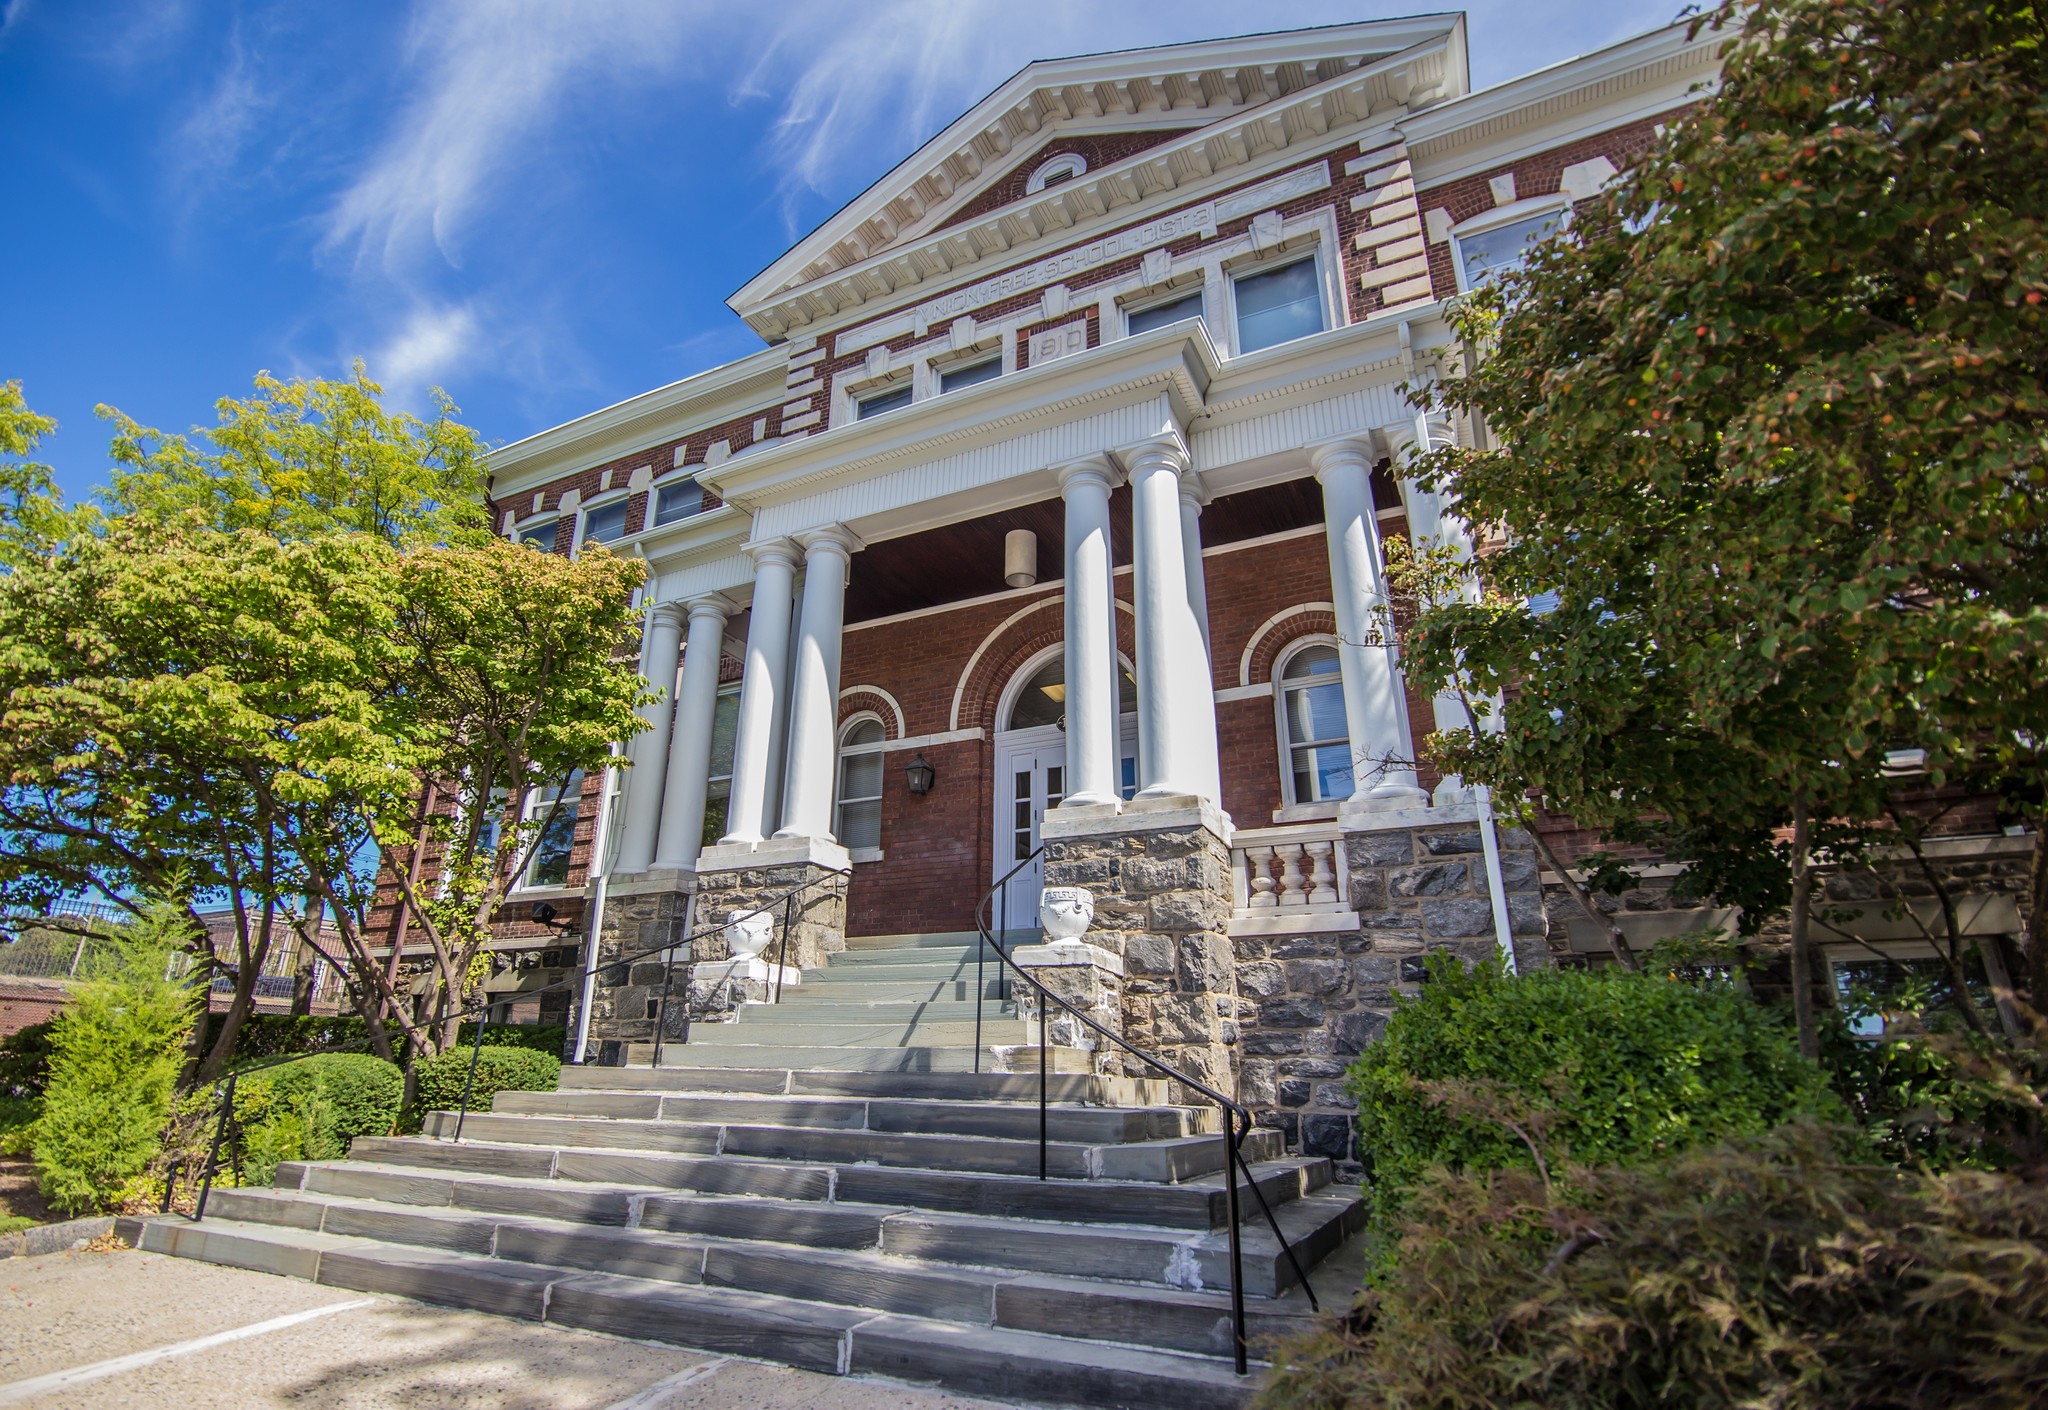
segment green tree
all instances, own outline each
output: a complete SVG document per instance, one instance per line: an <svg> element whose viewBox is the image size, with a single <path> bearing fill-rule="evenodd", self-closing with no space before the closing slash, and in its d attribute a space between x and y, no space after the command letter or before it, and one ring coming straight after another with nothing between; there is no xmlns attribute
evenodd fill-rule
<svg viewBox="0 0 2048 1410"><path fill-rule="evenodd" d="M161 1133L170 1115L187 1036L197 1011L197 993L179 980L192 939L190 920L175 903L153 902L113 943L54 1023L47 1092L30 1141L42 1194L55 1207L72 1215L115 1206L156 1154Z"/></svg>
<svg viewBox="0 0 2048 1410"><path fill-rule="evenodd" d="M1436 449L1417 466L1471 524L1503 526L1507 539L1473 564L1484 592L1425 610L1409 645L1417 673L1501 702L1497 730L1458 731L1436 744L1446 768L1617 834L1653 819L1709 874L1790 910L1795 978L1809 981L1814 856L1914 838L1886 769L1888 749L1925 748L1927 782L1995 786L2041 821L2048 628L2048 308L2048 108L2043 20L2035 7L1942 0L1755 0L1700 21L1726 28L1725 77L1621 183L1575 210L1570 229L1454 314L1473 357L1427 392L1486 428L1482 445ZM2048 880L2039 853L2025 984L2038 1041L2048 984ZM1814 1052L1813 982L1794 982L1804 1048Z"/></svg>
<svg viewBox="0 0 2048 1410"><path fill-rule="evenodd" d="M198 1075L209 1078L225 1065L271 947L304 920L310 879L372 852L378 819L402 814L428 754L394 723L392 687L410 656L396 632L402 604L399 554L372 535L324 535L289 544L257 530L230 532L130 518L116 520L0 577L0 862L0 899L17 909L37 909L62 894L100 892L141 916L148 896L225 900L233 915L233 1001L214 1029Z"/></svg>
<svg viewBox="0 0 2048 1410"><path fill-rule="evenodd" d="M49 467L29 458L42 440L57 428L54 419L36 413L28 407L19 380L0 383L0 569L11 565L46 542L57 532L62 519L57 489Z"/></svg>
<svg viewBox="0 0 2048 1410"><path fill-rule="evenodd" d="M285 382L259 372L254 396L217 402L218 425L183 436L145 428L108 406L98 409L114 426L112 485L100 496L110 514L181 522L193 515L210 527L224 530L255 529L286 540L337 530L368 534L395 544L415 537L434 542L474 541L489 532L482 443L474 431L454 419L457 409L437 387L430 420L383 408L381 386L369 379L360 360L347 380L297 379Z"/></svg>

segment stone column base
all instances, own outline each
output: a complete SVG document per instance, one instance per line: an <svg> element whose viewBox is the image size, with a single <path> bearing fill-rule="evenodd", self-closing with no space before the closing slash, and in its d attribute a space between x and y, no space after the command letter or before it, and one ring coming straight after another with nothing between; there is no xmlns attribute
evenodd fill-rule
<svg viewBox="0 0 2048 1410"><path fill-rule="evenodd" d="M615 878L609 885L594 958L598 968L592 992L588 1054L592 1062L607 1041L623 1045L654 1040L658 1013L664 1013L669 1038L681 1035L693 970L687 940L691 885L688 874L668 873L659 875ZM665 983L669 997L664 1010L661 1003ZM671 945L665 956L658 948Z"/></svg>
<svg viewBox="0 0 2048 1410"><path fill-rule="evenodd" d="M764 970L780 964L799 971L823 966L830 954L845 950L847 877L834 874L847 865L845 849L808 839L770 839L757 848L721 847L706 849L700 856L697 877L697 959L701 962L728 960L732 951L722 928L736 914L765 909L770 911L775 929L761 959ZM792 900L784 895L801 886Z"/></svg>
<svg viewBox="0 0 2048 1410"><path fill-rule="evenodd" d="M1077 809L1072 817L1049 813L1045 825L1045 884L1083 887L1094 896L1094 917L1086 940L1122 960L1122 1033L1132 1044L1226 1095L1236 1091L1236 986L1234 961L1225 931L1231 908L1229 822L1210 805L1190 799L1155 800L1115 815L1104 809ZM1155 1077L1159 1074L1125 1053L1105 1070L1134 1077ZM1173 1099L1208 1106L1208 1099L1177 1090Z"/></svg>
<svg viewBox="0 0 2048 1410"><path fill-rule="evenodd" d="M1094 944L1076 942L1024 946L1011 951L1012 960L1046 987L1048 992L1085 1013L1113 1033L1121 1033L1124 967L1120 957ZM1116 1048L1056 1003L1046 1017L1046 1044L1095 1052L1098 1071L1120 1070ZM1038 993L1030 984L1020 982L1015 986L1019 1016L1028 1023L1031 1041L1037 1042Z"/></svg>

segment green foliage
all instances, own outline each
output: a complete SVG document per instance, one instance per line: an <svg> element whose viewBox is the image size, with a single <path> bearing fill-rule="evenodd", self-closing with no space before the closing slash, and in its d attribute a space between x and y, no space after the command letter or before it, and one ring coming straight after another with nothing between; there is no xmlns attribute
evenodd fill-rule
<svg viewBox="0 0 2048 1410"><path fill-rule="evenodd" d="M35 1226L35 1221L27 1216L7 1215L0 1215L0 1235L6 1235L22 1231Z"/></svg>
<svg viewBox="0 0 2048 1410"><path fill-rule="evenodd" d="M188 923L174 907L158 902L122 936L112 953L92 962L86 981L75 988L73 1003L55 1021L48 1087L31 1143L42 1195L54 1207L70 1215L110 1207L120 1201L128 1184L144 1172L157 1152L160 1133L172 1111L174 1090L195 1011L195 994L165 976L190 939Z"/></svg>
<svg viewBox="0 0 2048 1410"><path fill-rule="evenodd" d="M476 541L488 533L483 444L474 431L452 419L458 409L436 388L431 421L383 409L380 388L358 362L349 380L295 379L286 383L259 372L254 397L218 401L218 425L187 437L146 429L106 406L98 410L115 426L113 486L101 496L112 513L171 522L196 521L218 531L254 530L281 540L304 539L338 531L371 536L387 543Z"/></svg>
<svg viewBox="0 0 2048 1410"><path fill-rule="evenodd" d="M54 1021L28 1025L0 1040L0 1098L39 1098L47 1086L50 1060L54 1050L53 1037Z"/></svg>
<svg viewBox="0 0 2048 1410"><path fill-rule="evenodd" d="M2038 725L2048 712L2048 392L2039 371L2048 361L2048 56L2037 7L1944 0L1752 0L1715 13L1726 44L1723 82L1607 193L1576 205L1568 231L1538 249L1523 272L1465 301L1453 321L1481 356L1418 393L1485 420L1488 448L1441 448L1417 466L1471 525L1502 526L1509 539L1472 563L1483 592L1430 604L1405 646L1415 686L1462 678L1476 701L1504 692L1497 731L1454 731L1433 749L1444 768L1622 837L1649 816L1748 904L1787 904L1799 858L1776 840L1798 802L1850 844L1891 827L1887 749L1926 748L1928 782L1994 787L2035 811L2048 762ZM2048 994L2048 945L2036 945L2029 991Z"/></svg>
<svg viewBox="0 0 2048 1410"><path fill-rule="evenodd" d="M389 1134L397 1124L403 1099L404 1076L394 1064L366 1054L322 1053L252 1074L236 1083L236 1156L244 1183L269 1184L280 1162L291 1160L329 1160L344 1157L356 1136Z"/></svg>
<svg viewBox="0 0 2048 1410"><path fill-rule="evenodd" d="M300 1016L277 1014L252 1014L244 1023L236 1041L233 1064L237 1066L327 1048L358 1046L367 1051L369 1036L368 1022L356 1015ZM496 1024L485 1029L484 1045L525 1047L559 1056L566 1042L567 1030L563 1024ZM473 1022L463 1022L456 1044L464 1047L475 1039ZM0 1082L5 1082L4 1049L0 1049Z"/></svg>
<svg viewBox="0 0 2048 1410"><path fill-rule="evenodd" d="M56 429L57 422L28 408L19 381L0 382L0 569L13 565L45 547L62 528L65 518L60 508L54 479L48 466L28 459L41 440Z"/></svg>
<svg viewBox="0 0 2048 1410"><path fill-rule="evenodd" d="M1706 1147L1648 1166L1571 1167L1551 1186L1529 1170L1427 1175L1409 1200L1392 1269L1350 1312L1283 1350L1257 1404L1264 1410L1490 1410L1539 1406L1561 1410L1923 1410L1950 1405L2025 1410L2048 1400L2048 1186L1974 1171L1939 1177L1840 1162L1840 1137L1819 1127L1798 1126Z"/></svg>
<svg viewBox="0 0 2048 1410"><path fill-rule="evenodd" d="M0 1154L20 1156L28 1155L32 1149L33 1126L41 1111L41 1098L17 1097L0 1095Z"/></svg>
<svg viewBox="0 0 2048 1410"><path fill-rule="evenodd" d="M500 1091L552 1091L558 1084L562 1064L556 1056L523 1048L485 1045L480 1052L464 1047L421 1060L415 1067L416 1112L453 1111L460 1108L473 1054L477 1063L469 1110L489 1110L491 1096Z"/></svg>
<svg viewBox="0 0 2048 1410"><path fill-rule="evenodd" d="M1730 1136L1757 1133L1801 1114L1835 1112L1820 1069L1800 1058L1788 1030L1747 996L1724 984L1689 982L1609 968L1590 970L1539 969L1508 977L1497 960L1467 969L1452 957L1437 956L1419 995L1399 1004L1384 1033L1352 1066L1349 1086L1359 1100L1359 1147L1369 1169L1372 1218L1383 1235L1426 1170L1438 1165L1465 1172L1582 1162L1633 1166Z"/></svg>
<svg viewBox="0 0 2048 1410"><path fill-rule="evenodd" d="M523 1048L555 1057L559 1059L567 1043L568 1029L563 1024L492 1024L485 1029L482 1042L486 1048L497 1046ZM476 1036L474 1023L465 1021L460 1026L455 1042L457 1048L473 1044Z"/></svg>

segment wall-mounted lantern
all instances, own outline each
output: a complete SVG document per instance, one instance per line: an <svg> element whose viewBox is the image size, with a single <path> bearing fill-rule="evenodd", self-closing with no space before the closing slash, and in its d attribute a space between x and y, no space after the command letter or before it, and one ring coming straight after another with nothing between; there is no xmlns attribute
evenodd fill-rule
<svg viewBox="0 0 2048 1410"><path fill-rule="evenodd" d="M925 759L920 752L906 765L905 773L908 789L912 794L921 796L927 794L931 791L935 781L935 770Z"/></svg>

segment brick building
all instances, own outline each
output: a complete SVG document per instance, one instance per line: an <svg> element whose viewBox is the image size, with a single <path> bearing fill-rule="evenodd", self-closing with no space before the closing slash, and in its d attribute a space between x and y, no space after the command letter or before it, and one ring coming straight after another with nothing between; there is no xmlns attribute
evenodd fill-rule
<svg viewBox="0 0 2048 1410"><path fill-rule="evenodd" d="M1352 1158L1341 1073L1429 950L1507 951L1525 965L1595 947L1552 905L1526 839L1493 824L1484 799L1417 762L1417 739L1457 716L1455 703L1418 697L1373 631L1388 537L1459 530L1402 471L1412 445L1477 429L1417 412L1404 395L1457 355L1442 308L1617 176L1715 74L1715 40L1669 27L1485 91L1469 91L1462 15L1435 15L1032 63L746 284L728 302L767 343L759 353L580 418L493 453L492 491L504 534L562 554L596 540L649 566L643 671L667 692L629 758L563 812L514 900L546 902L608 962L807 883L791 960L814 970L853 938L969 932L982 895L1009 873L999 926L1031 940L1043 884L1088 887L1103 1013L1190 1073L1230 1085L1306 1152ZM579 1042L630 1045L653 1037L654 989L693 973L588 964ZM1622 902L1646 941L1703 918L1647 895ZM505 940L576 964L561 935L528 925ZM2022 843L1992 835L1971 844L1989 856ZM697 967L726 955L714 939L690 957Z"/></svg>

